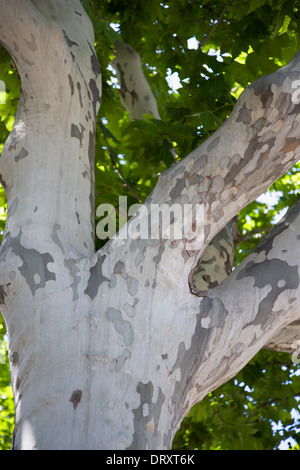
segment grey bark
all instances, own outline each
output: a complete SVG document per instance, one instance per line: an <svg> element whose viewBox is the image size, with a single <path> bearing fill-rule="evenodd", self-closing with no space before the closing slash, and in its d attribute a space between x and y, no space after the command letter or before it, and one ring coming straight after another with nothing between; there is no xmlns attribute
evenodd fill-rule
<svg viewBox="0 0 300 470"><path fill-rule="evenodd" d="M131 119L143 119L145 114L152 114L156 119L160 119L160 115L158 109L157 101L143 72L141 59L139 55L131 45L120 42L116 42L115 47L116 51L116 55L112 63L118 77L120 88L119 90L121 103L128 112ZM236 217L225 226L209 244L202 255L196 267L192 271L189 277L190 290L195 293L204 292L220 284L230 273L234 265L234 259L235 247L239 239L239 235L237 229L237 219ZM278 332L272 340L265 345L265 348L283 352L293 353L300 345L300 336L297 321Z"/></svg>
<svg viewBox="0 0 300 470"><path fill-rule="evenodd" d="M299 321L299 280L300 220L298 203L249 257L219 285L200 297L191 293L188 280L209 243L242 208L257 197L299 159L299 106L293 100L293 84L299 75L300 61L299 54L284 68L255 82L241 95L231 116L203 145L161 175L157 185L145 203L147 209L153 204L202 204L204 216L198 227L203 240L198 250L191 250L189 237L175 241L162 237L156 224L153 228L157 238L114 237L96 254L93 245L93 183L95 126L101 93L100 71L94 48L93 30L79 0L12 0L0 3L0 40L14 57L22 80L22 92L14 128L3 149L0 164L0 174L7 193L8 211L6 230L0 252L0 294L1 310L7 326L11 376L16 412L14 449L169 449L176 430L192 405L233 376L267 343L291 323ZM149 219L146 214L141 220L134 216L121 230L121 236Z"/></svg>

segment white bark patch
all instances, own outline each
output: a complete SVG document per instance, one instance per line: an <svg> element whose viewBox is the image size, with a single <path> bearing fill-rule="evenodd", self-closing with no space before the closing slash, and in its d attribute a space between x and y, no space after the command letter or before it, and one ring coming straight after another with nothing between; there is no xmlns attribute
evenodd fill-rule
<svg viewBox="0 0 300 470"><path fill-rule="evenodd" d="M206 328L205 329L209 328L209 326L211 322L211 318L207 317L206 318L202 318L201 320L201 324L202 328Z"/></svg>
<svg viewBox="0 0 300 470"><path fill-rule="evenodd" d="M149 415L149 403L144 403L142 408L143 410L143 416L145 417Z"/></svg>
<svg viewBox="0 0 300 470"><path fill-rule="evenodd" d="M35 273L34 276L34 283L37 285L39 285L41 281L41 278L39 274L37 273Z"/></svg>

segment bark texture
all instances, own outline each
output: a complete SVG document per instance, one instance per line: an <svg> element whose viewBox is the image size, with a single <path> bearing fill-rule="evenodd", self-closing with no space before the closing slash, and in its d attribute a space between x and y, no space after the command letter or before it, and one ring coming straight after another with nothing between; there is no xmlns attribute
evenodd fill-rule
<svg viewBox="0 0 300 470"><path fill-rule="evenodd" d="M157 101L145 76L141 60L139 55L131 45L117 41L115 44L116 55L111 64L116 71L120 86L119 90L121 102L131 118L143 120L145 114L151 114L157 119L161 119L158 109ZM193 271L190 277L190 286L192 290L204 291L221 283L228 275L232 270L234 259L235 242L237 233L236 220L229 222L212 241L208 246L202 255L197 266ZM175 151L172 148L172 153L175 160L177 159Z"/></svg>
<svg viewBox="0 0 300 470"><path fill-rule="evenodd" d="M299 284L300 226L299 203L295 206L252 254L220 284L200 297L191 293L188 279L208 245L226 224L247 204L258 196L299 159L299 106L292 101L292 82L299 76L300 60L299 54L284 68L255 82L241 95L231 116L203 145L161 175L157 185L145 204L202 204L204 216L200 230L205 239L199 249L190 251L188 239L173 241L162 237L155 225L157 238L146 239L126 237L126 233L144 221L133 217L120 233L95 254L93 244L93 170L95 123L101 95L100 68L94 51L92 26L78 0L12 0L0 3L0 40L15 58L22 80L22 94L14 128L4 148L0 165L1 179L7 191L8 213L6 230L0 253L0 303L8 331L11 374L16 410L14 449L168 449L183 417L196 402L236 374L255 353L291 323L299 321Z"/></svg>
<svg viewBox="0 0 300 470"><path fill-rule="evenodd" d="M112 63L118 77L120 88L120 95L121 103L128 112L131 119L143 119L144 114L151 113L156 119L160 119L157 102L149 84L143 72L142 63L139 54L135 51L131 45L120 42L116 42L115 46L116 50L116 56ZM234 263L234 258L235 246L239 239L239 235L237 229L237 219L235 217L217 234L209 244L201 256L196 267L191 272L189 278L190 287L192 292L204 292L220 284L231 273ZM300 346L300 334L298 324L299 323L295 322L276 334L274 338L264 346L266 348L278 351L292 353ZM173 152L174 157L176 158L175 152ZM201 175L201 169L198 174Z"/></svg>

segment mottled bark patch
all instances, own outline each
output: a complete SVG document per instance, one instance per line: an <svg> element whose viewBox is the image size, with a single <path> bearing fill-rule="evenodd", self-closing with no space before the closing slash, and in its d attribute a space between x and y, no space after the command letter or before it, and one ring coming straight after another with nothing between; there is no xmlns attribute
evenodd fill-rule
<svg viewBox="0 0 300 470"><path fill-rule="evenodd" d="M4 286L0 285L0 305L4 305L5 304L6 290L10 284L10 282L8 285Z"/></svg>
<svg viewBox="0 0 300 470"><path fill-rule="evenodd" d="M15 157L15 161L17 162L22 159L24 159L27 155L28 157L28 152L23 146L22 148L18 155L16 156Z"/></svg>
<svg viewBox="0 0 300 470"><path fill-rule="evenodd" d="M213 148L214 148L219 144L220 138L219 136L214 138L212 136L212 140L209 143L207 147L207 151L209 152L213 150Z"/></svg>
<svg viewBox="0 0 300 470"><path fill-rule="evenodd" d="M71 126L71 137L75 137L75 138L79 139L80 143L80 145L82 145L84 136L85 127L80 123L79 122L80 130L78 126L72 123Z"/></svg>
<svg viewBox="0 0 300 470"><path fill-rule="evenodd" d="M93 79L91 79L89 83L89 87L92 93L92 102L94 114L95 118L96 117L98 113L98 110L101 100L100 92L95 80Z"/></svg>
<svg viewBox="0 0 300 470"><path fill-rule="evenodd" d="M287 214L272 230L259 244L253 251L253 253L259 253L263 251L265 252L266 256L269 254L273 247L274 240L278 236L285 231L289 229L290 225L295 221L299 214L300 204L300 199L288 212Z"/></svg>
<svg viewBox="0 0 300 470"><path fill-rule="evenodd" d="M254 280L254 287L262 289L266 286L270 286L271 288L270 292L261 300L255 319L244 326L246 327L249 325L261 325L264 329L275 320L273 309L275 303L280 294L287 289L297 289L299 285L299 281L298 266L291 266L285 261L278 259L266 259L260 263L254 263L254 261L250 261L237 275L237 281L246 277L252 277Z"/></svg>
<svg viewBox="0 0 300 470"><path fill-rule="evenodd" d="M80 82L77 82L77 88L79 97L80 107L83 108L83 104L81 90L81 86Z"/></svg>
<svg viewBox="0 0 300 470"><path fill-rule="evenodd" d="M115 264L113 274L117 274L121 276L122 278L126 280L127 288L130 295L135 296L138 290L139 283L137 279L128 275L126 271L125 264L121 261L119 261ZM111 284L110 287L114 287L114 284Z"/></svg>
<svg viewBox="0 0 300 470"><path fill-rule="evenodd" d="M68 76L69 84L71 92L71 96L73 96L74 92L74 85L72 77L69 73Z"/></svg>
<svg viewBox="0 0 300 470"><path fill-rule="evenodd" d="M64 34L64 37L67 43L67 44L70 48L74 46L75 46L79 47L78 43L75 42L70 39L66 33L66 31L64 30L62 30Z"/></svg>
<svg viewBox="0 0 300 470"><path fill-rule="evenodd" d="M5 249L7 246L7 249L11 248L12 252L16 254L23 262L22 266L18 268L21 274L25 279L33 295L34 295L37 289L45 287L47 281L56 280L55 273L49 271L47 267L48 263L52 263L54 260L49 253L40 253L34 249L29 249L22 246L21 241L22 232L21 229L17 237L13 238L8 233L5 242ZM6 248L4 251L4 256L5 256Z"/></svg>
<svg viewBox="0 0 300 470"><path fill-rule="evenodd" d="M157 267L161 261L162 256L165 250L165 247L163 243L161 243L159 247L158 253L157 255L153 257L153 261L156 265L156 269Z"/></svg>
<svg viewBox="0 0 300 470"><path fill-rule="evenodd" d="M271 137L264 141L260 141L259 137L255 136L254 138L250 140L244 154L243 159L241 156L237 162L236 159L232 159L228 173L225 177L224 181L226 186L233 183L238 183L242 177L245 178L245 174L248 179L250 175L257 173L257 170L261 168L263 163L267 158L276 141L276 137ZM247 173L247 166L256 158L257 162L255 168Z"/></svg>
<svg viewBox="0 0 300 470"><path fill-rule="evenodd" d="M130 244L130 252L134 253L135 252L136 252L135 263L136 266L139 266L145 259L146 251L149 246L149 250L150 249L154 247L157 247L159 243L159 239L143 239L137 238L139 239L133 239Z"/></svg>
<svg viewBox="0 0 300 470"><path fill-rule="evenodd" d="M171 200L176 199L176 198L181 196L182 194L182 192L185 188L185 178L182 177L182 178L177 179L177 180L173 188L170 192L169 195L171 199Z"/></svg>
<svg viewBox="0 0 300 470"><path fill-rule="evenodd" d="M98 259L96 263L90 270L90 276L88 282L87 287L84 292L93 300L97 294L98 292L99 287L103 282L108 281L110 280L102 274L102 265L106 257L106 255L100 256L102 255L98 254Z"/></svg>
<svg viewBox="0 0 300 470"><path fill-rule="evenodd" d="M188 392L194 385L194 378L199 366L203 360L203 356L213 331L213 327L220 328L224 325L225 318L228 313L220 299L203 298L200 304L200 311L196 318L196 326L191 341L190 347L187 350L183 341L178 345L177 358L172 368L172 373L178 368L180 368L181 375L180 381L177 381L174 387L174 391L171 399L175 408L173 428L181 421L187 411L184 406L185 398ZM215 307L217 311L216 318L214 314Z"/></svg>
<svg viewBox="0 0 300 470"><path fill-rule="evenodd" d="M76 263L74 259L65 259L64 262L64 266L68 268L73 279L73 282L70 287L72 288L73 292L73 301L77 301L79 299L78 288L79 282L80 284L81 277L78 275L79 269L76 265Z"/></svg>
<svg viewBox="0 0 300 470"><path fill-rule="evenodd" d="M158 396L156 402L153 402L153 396L154 388L152 382L144 384L140 381L137 387L137 391L140 395L140 404L138 408L132 410L134 417L134 431L132 445L126 449L129 450L137 450L154 449L161 444L161 436L158 430L158 425L162 406L165 400L165 396L159 386L158 391Z"/></svg>
<svg viewBox="0 0 300 470"><path fill-rule="evenodd" d="M106 316L107 320L113 323L115 329L118 333L122 334L124 341L125 345L128 346L132 344L134 335L133 330L129 321L123 319L120 311L113 308L109 308L106 312Z"/></svg>
<svg viewBox="0 0 300 470"><path fill-rule="evenodd" d="M202 311L204 312L201 319L201 324L202 328L221 328L224 326L227 313L228 313L224 307L222 301L216 298L211 298L213 299L207 297L203 299L201 306Z"/></svg>
<svg viewBox="0 0 300 470"><path fill-rule="evenodd" d="M72 394L69 401L73 403L73 407L75 411L76 410L78 405L81 400L82 396L82 391L80 390L75 390Z"/></svg>
<svg viewBox="0 0 300 470"><path fill-rule="evenodd" d="M14 352L12 355L11 361L13 366L16 366L18 364L19 360L19 356L18 352Z"/></svg>
<svg viewBox="0 0 300 470"><path fill-rule="evenodd" d="M199 173L207 164L207 156L206 154L202 154L202 155L196 158L191 169L190 174L190 178L194 176L195 175L199 174Z"/></svg>
<svg viewBox="0 0 300 470"><path fill-rule="evenodd" d="M114 361L115 369L116 372L118 372L121 370L125 363L127 359L131 357L131 352L127 349L125 349L122 354L117 357Z"/></svg>
<svg viewBox="0 0 300 470"><path fill-rule="evenodd" d="M100 75L101 69L100 71L100 66L96 53L90 43L89 46L91 50L92 54L91 57L91 61L92 69L94 73L96 76Z"/></svg>
<svg viewBox="0 0 300 470"><path fill-rule="evenodd" d="M135 304L131 305L127 303L123 306L123 308L127 315L132 318L135 316L136 312L136 305L137 305L139 301L140 300L136 298L134 299L134 303Z"/></svg>
<svg viewBox="0 0 300 470"><path fill-rule="evenodd" d="M272 91L272 87L273 83L271 77L272 76L264 76L266 77L262 77L255 82L251 85L250 84L249 88L252 87L254 88L255 95L259 96L262 103L264 109L270 107L273 100L274 94ZM275 74L272 74L273 79Z"/></svg>
<svg viewBox="0 0 300 470"><path fill-rule="evenodd" d="M64 254L64 249L62 244L59 238L58 233L58 232L60 229L61 228L59 224L54 224L53 227L51 235L51 238L54 242L60 249L63 254Z"/></svg>
<svg viewBox="0 0 300 470"><path fill-rule="evenodd" d="M238 122L242 122L244 124L250 124L252 121L252 110L247 108L247 106L245 102L239 112L239 115L236 121Z"/></svg>

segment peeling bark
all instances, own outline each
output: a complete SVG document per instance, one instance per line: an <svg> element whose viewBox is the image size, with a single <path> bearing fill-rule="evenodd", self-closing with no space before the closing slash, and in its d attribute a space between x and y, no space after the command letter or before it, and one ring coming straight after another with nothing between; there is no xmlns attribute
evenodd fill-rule
<svg viewBox="0 0 300 470"><path fill-rule="evenodd" d="M1 309L7 326L11 376L16 412L14 449L169 449L176 430L191 406L237 373L258 350L299 319L299 253L300 222L299 202L248 258L219 285L209 290L205 298L190 293L188 278L211 241L242 208L257 197L299 159L299 108L292 100L292 82L299 75L300 54L281 70L250 85L240 97L231 116L204 144L163 174L145 204L203 204L204 220L200 228L205 240L198 250L190 250L188 240L182 239L175 243L162 237L147 239L114 237L96 254L93 245L93 170L95 123L101 95L100 71L93 47L94 40L92 26L78 0L12 0L0 3L0 40L11 53L18 66L22 82L22 92L15 124L2 153L0 171L7 192L8 212L5 236L0 251L0 293ZM137 221L134 216L120 231L128 230Z"/></svg>

